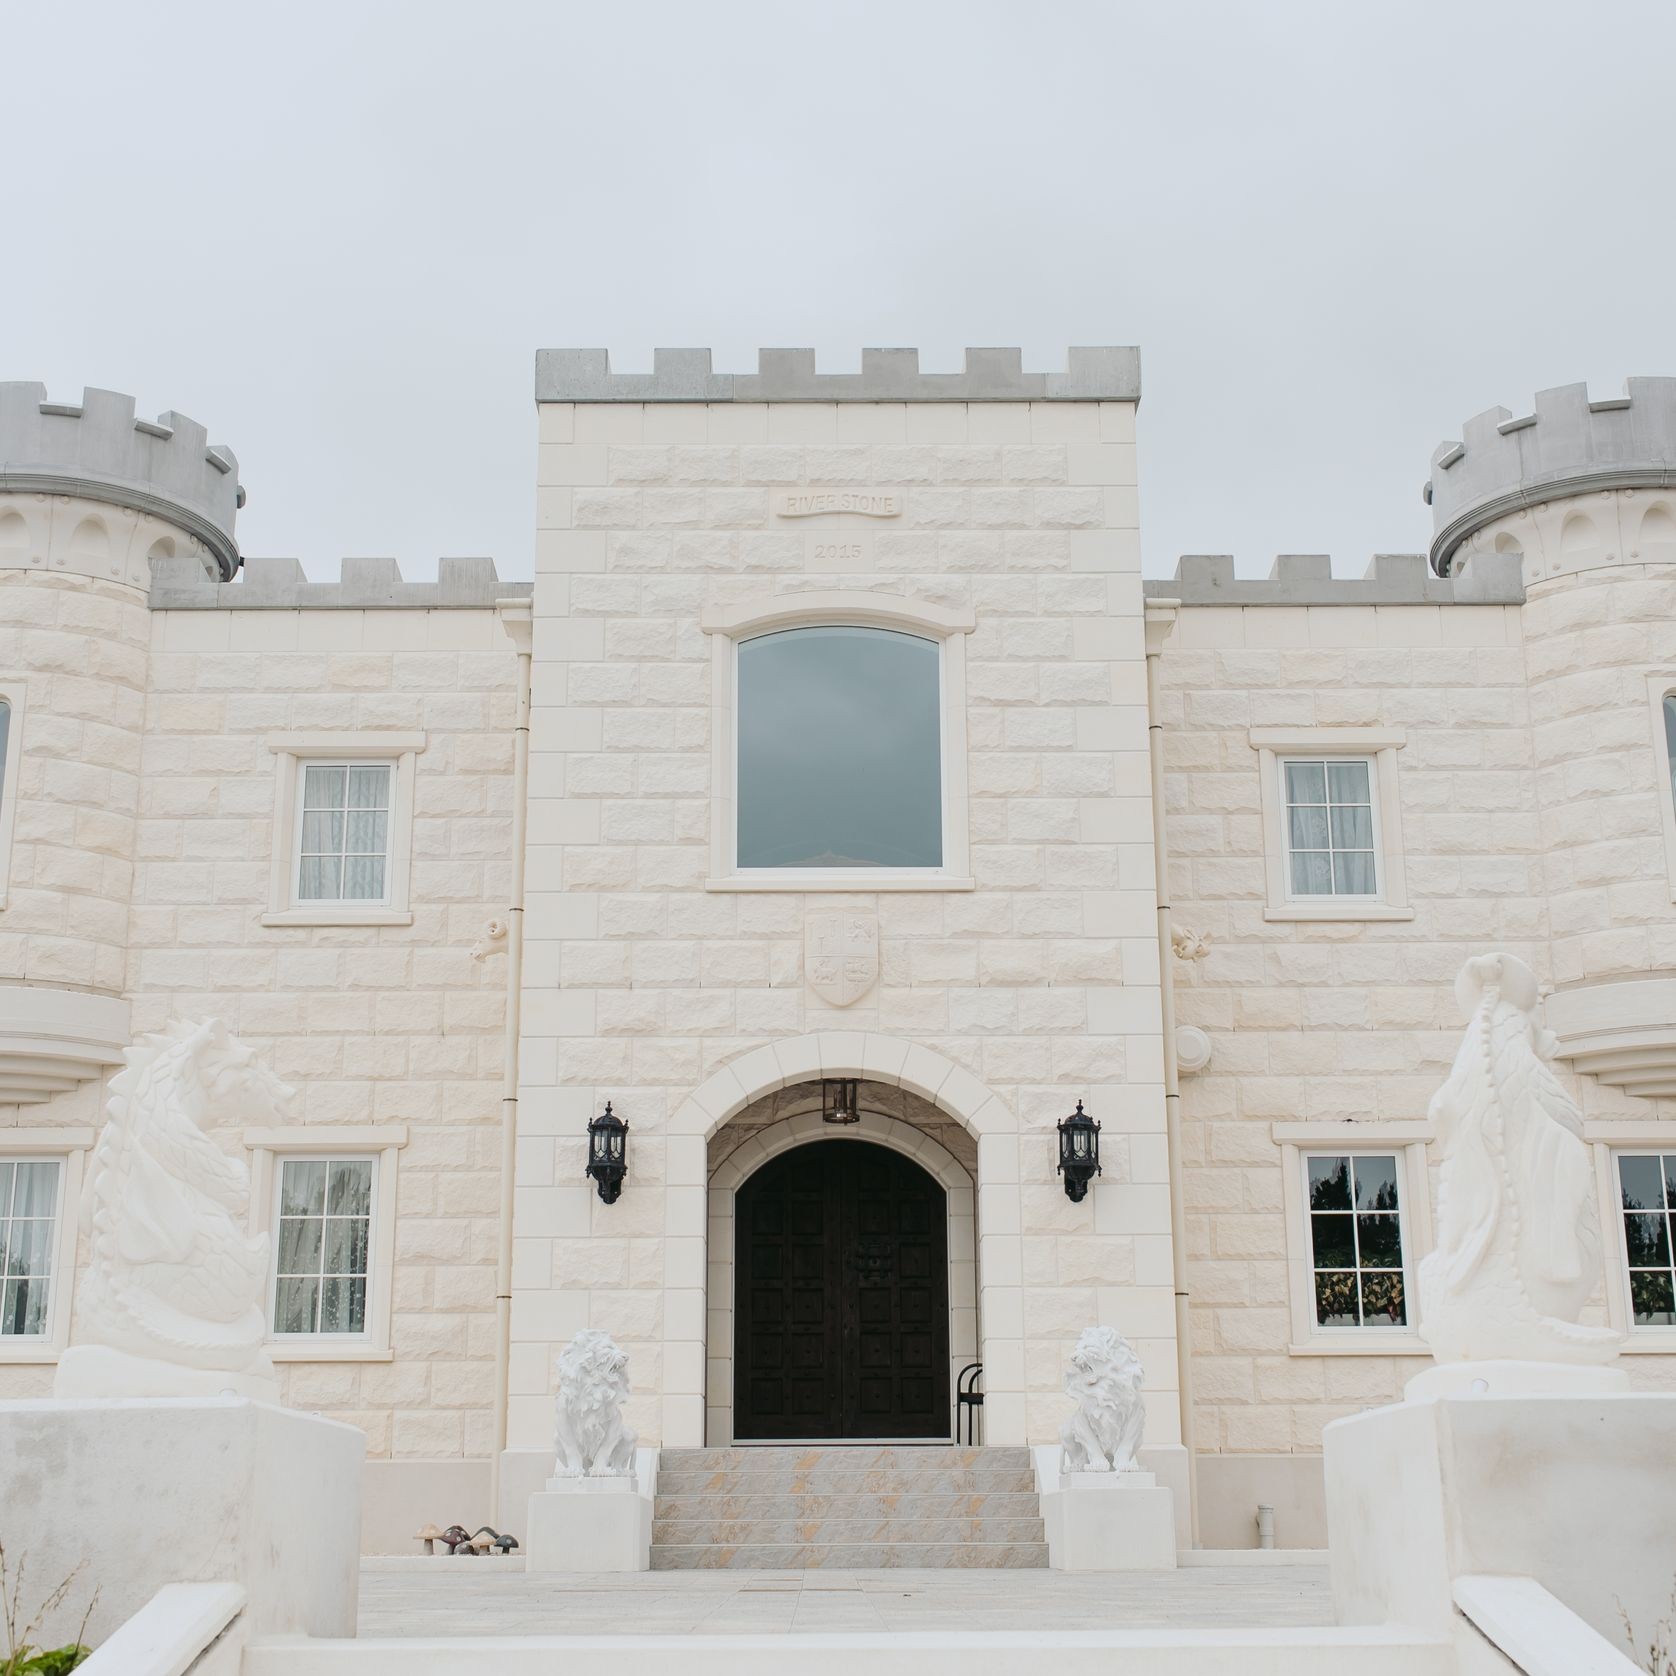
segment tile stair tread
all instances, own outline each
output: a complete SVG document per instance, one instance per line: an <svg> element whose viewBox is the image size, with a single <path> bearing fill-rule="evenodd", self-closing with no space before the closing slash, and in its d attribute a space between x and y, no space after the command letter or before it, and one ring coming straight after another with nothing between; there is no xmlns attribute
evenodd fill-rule
<svg viewBox="0 0 1676 1676"><path fill-rule="evenodd" d="M1030 1466L1031 1451L1025 1446L966 1447L913 1445L835 1446L752 1445L723 1448L665 1449L661 1458L666 1463L689 1463L707 1466L746 1463L799 1464L814 1460L855 1460L878 1464L897 1462L901 1464Z"/></svg>
<svg viewBox="0 0 1676 1676"><path fill-rule="evenodd" d="M682 1468L666 1473L661 1464L657 1473L658 1490L700 1490L707 1487L737 1487L770 1496L801 1485L854 1485L858 1488L940 1490L1031 1490L1037 1482L1033 1472L1009 1467L985 1473L971 1467L958 1467L946 1472L895 1472L882 1467L811 1467L801 1472L733 1472L724 1466L700 1473Z"/></svg>
<svg viewBox="0 0 1676 1676"><path fill-rule="evenodd" d="M761 1517L767 1508L781 1518L927 1518L1038 1517L1040 1500L1034 1491L1002 1492L950 1492L939 1493L849 1492L794 1493L771 1497L735 1494L710 1495L682 1492L655 1497L654 1519L728 1519Z"/></svg>
<svg viewBox="0 0 1676 1676"><path fill-rule="evenodd" d="M905 1543L839 1543L652 1546L651 1569L741 1569L764 1570L809 1569L1041 1569L1047 1566L1046 1543L955 1543L935 1544Z"/></svg>
<svg viewBox="0 0 1676 1676"><path fill-rule="evenodd" d="M652 1542L659 1546L874 1543L945 1544L949 1543L1030 1544L1045 1540L1041 1517L999 1518L900 1519L886 1518L796 1520L781 1516L718 1520L654 1520Z"/></svg>

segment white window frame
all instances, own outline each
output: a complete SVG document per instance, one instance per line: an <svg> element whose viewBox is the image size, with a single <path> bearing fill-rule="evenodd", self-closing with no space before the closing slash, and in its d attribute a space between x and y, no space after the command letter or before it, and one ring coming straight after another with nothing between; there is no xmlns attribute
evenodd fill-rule
<svg viewBox="0 0 1676 1676"><path fill-rule="evenodd" d="M1586 1120L1583 1135L1594 1151L1602 1229L1602 1255L1606 1270L1605 1294L1609 1324L1625 1336L1620 1350L1626 1354L1676 1354L1676 1327L1646 1326L1634 1324L1616 1159L1621 1154L1676 1154L1676 1120Z"/></svg>
<svg viewBox="0 0 1676 1676"><path fill-rule="evenodd" d="M975 627L975 613L865 590L829 590L779 595L770 600L704 611L700 626L712 639L712 724L711 866L705 889L715 891L803 892L970 891L976 887L971 872L969 836L965 638ZM939 868L738 868L737 863L737 652L741 642L766 634L817 626L848 626L892 629L933 641L939 646L943 861Z"/></svg>
<svg viewBox="0 0 1676 1676"><path fill-rule="evenodd" d="M1418 1333L1419 1301L1417 1279L1420 1260L1432 1245L1427 1147L1433 1133L1429 1122L1322 1121L1272 1124L1271 1134L1281 1151L1291 1333L1288 1354L1295 1356L1361 1356L1431 1355ZM1311 1231L1304 1177L1306 1157L1324 1155L1395 1155L1399 1174L1399 1225L1403 1250L1404 1299L1409 1321L1403 1328L1324 1328L1315 1319Z"/></svg>
<svg viewBox="0 0 1676 1676"><path fill-rule="evenodd" d="M1666 740L1663 711L1665 697L1676 696L1676 676L1668 673L1650 673L1647 677L1655 776L1667 868L1667 883L1672 901L1676 901L1676 796L1673 796L1671 759Z"/></svg>
<svg viewBox="0 0 1676 1676"><path fill-rule="evenodd" d="M0 701L10 707L4 774L0 778L0 912L8 906L10 866L22 752L22 736L27 689L22 682L0 681Z"/></svg>
<svg viewBox="0 0 1676 1676"><path fill-rule="evenodd" d="M37 1337L0 1337L0 1365L49 1365L57 1362L68 1343L76 1269L77 1244L85 1156L96 1140L94 1129L22 1127L0 1130L0 1159L10 1162L57 1162L60 1166L58 1199L49 1286L47 1332Z"/></svg>
<svg viewBox="0 0 1676 1676"><path fill-rule="evenodd" d="M272 735L266 743L277 759L269 909L261 918L264 926L403 926L411 924L410 881L416 756L427 746L424 732L374 732L368 731ZM301 780L306 763L391 762L392 766L387 836L386 898L382 903L302 900L297 895L301 822Z"/></svg>
<svg viewBox="0 0 1676 1676"><path fill-rule="evenodd" d="M1337 922L1413 920L1415 910L1409 905L1402 842L1396 754L1406 743L1406 731L1360 727L1291 729L1250 729L1248 743L1258 752L1267 895L1264 920ZM1283 780L1285 762L1303 760L1369 761L1377 893L1371 897L1292 895L1286 795Z"/></svg>
<svg viewBox="0 0 1676 1676"><path fill-rule="evenodd" d="M390 1341L395 1253L399 1154L409 1138L406 1124L348 1126L303 1124L281 1129L246 1129L242 1138L251 1155L251 1232L269 1235L270 1245L264 1303L265 1350L273 1361L322 1363L388 1361L394 1359ZM280 1160L370 1158L374 1161L364 1332L357 1334L280 1335L274 1331Z"/></svg>

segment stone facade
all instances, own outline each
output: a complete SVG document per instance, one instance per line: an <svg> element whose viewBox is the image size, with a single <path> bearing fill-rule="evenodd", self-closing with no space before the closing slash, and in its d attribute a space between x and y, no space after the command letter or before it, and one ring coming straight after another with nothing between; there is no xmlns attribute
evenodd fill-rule
<svg viewBox="0 0 1676 1676"><path fill-rule="evenodd" d="M1269 581L1236 580L1229 560L1186 559L1173 580L1140 581L1133 352L1076 351L1066 374L1029 374L1002 351L937 376L890 352L837 376L790 352L733 376L686 352L625 376L591 353L542 356L535 584L502 584L486 561L444 561L437 583L406 583L388 561L347 561L340 583L307 583L291 561L238 561L236 461L181 417L139 422L119 397L60 407L33 386L0 389L0 699L11 704L13 770L1 802L0 1150L84 1152L120 1046L175 1014L220 1013L296 1090L297 1143L379 1152L393 1167L386 1319L364 1346L281 1351L285 1400L356 1424L368 1434L373 1546L401 1551L411 1523L510 1502L550 1444L553 1353L582 1326L609 1330L630 1353L629 1423L654 1445L732 1442L732 1194L758 1163L819 1132L822 1079L858 1078L867 1138L918 1157L949 1192L950 1365L983 1359L987 1442L1051 1441L1067 1349L1093 1323L1123 1331L1147 1367L1148 1442L1180 1455L1184 1364L1204 1540L1244 1546L1257 1500L1281 1508L1283 1542L1318 1539L1320 1430L1333 1417L1394 1398L1425 1354L1413 1341L1322 1342L1299 1313L1298 1151L1341 1144L1403 1152L1412 1256L1427 1233L1426 1112L1461 1028L1449 985L1466 955L1503 948L1537 971L1612 1211L1612 1148L1676 1144L1676 835L1660 701L1676 684L1676 499L1625 412L1664 413L1661 381L1635 381L1629 407L1551 392L1529 422L1486 415L1434 460L1438 574L1401 555L1341 581L1320 558L1284 558ZM939 877L785 887L735 873L729 843L734 645L751 633L810 621L903 627L942 646L948 863ZM275 895L287 848L284 754L362 740L410 762L404 901L376 914L301 915ZM1302 913L1279 895L1272 762L1291 748L1375 759L1389 890L1373 909ZM855 998L811 981L819 917L834 911L875 928L875 962ZM1074 1204L1055 1177L1055 1124L1080 1099L1102 1123L1102 1177ZM587 1124L608 1098L630 1124L629 1183L608 1206L583 1176ZM1210 1052L1179 1078L1178 1223L1172 1205L1167 1008ZM0 1342L0 1397L45 1391L55 1353ZM1631 1338L1637 1385L1676 1385L1676 1344L1650 1328ZM530 616L527 796L519 798L520 612ZM1160 731L1166 892L1158 894L1148 721ZM1610 1242L1595 1312L1625 1326L1619 1249ZM1178 1358L1177 1291L1191 1297L1186 1364ZM281 1141L227 1131L224 1144L274 1154ZM1160 926L1189 936L1161 967ZM515 1021L515 1105L502 1084ZM522 806L524 898L514 881Z"/></svg>

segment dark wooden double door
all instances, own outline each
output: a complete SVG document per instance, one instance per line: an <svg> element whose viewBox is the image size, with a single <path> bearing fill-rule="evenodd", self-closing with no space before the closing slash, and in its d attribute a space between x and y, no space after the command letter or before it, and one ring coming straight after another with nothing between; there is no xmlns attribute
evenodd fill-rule
<svg viewBox="0 0 1676 1676"><path fill-rule="evenodd" d="M929 1174L902 1154L861 1141L827 1140L798 1146L755 1172L736 1193L734 1437L743 1440L838 1438L949 1438L947 1221L945 1191Z"/></svg>

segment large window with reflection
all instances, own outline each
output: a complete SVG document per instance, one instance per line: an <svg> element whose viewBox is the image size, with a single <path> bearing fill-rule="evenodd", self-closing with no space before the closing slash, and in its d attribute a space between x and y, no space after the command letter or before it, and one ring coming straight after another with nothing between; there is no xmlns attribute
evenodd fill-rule
<svg viewBox="0 0 1676 1676"><path fill-rule="evenodd" d="M787 629L743 639L737 644L736 703L736 866L741 870L940 870L945 861L941 644L936 640L893 628L823 625Z"/></svg>
<svg viewBox="0 0 1676 1676"><path fill-rule="evenodd" d="M1636 1327L1676 1327L1676 1266L1673 1262L1672 1221L1676 1216L1676 1153L1620 1153L1616 1159L1631 1319Z"/></svg>
<svg viewBox="0 0 1676 1676"><path fill-rule="evenodd" d="M1408 1325L1401 1198L1398 1157L1389 1153L1313 1153L1305 1156L1315 1325L1319 1329L1399 1328Z"/></svg>

